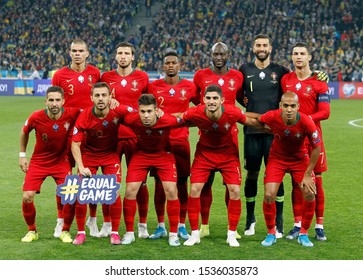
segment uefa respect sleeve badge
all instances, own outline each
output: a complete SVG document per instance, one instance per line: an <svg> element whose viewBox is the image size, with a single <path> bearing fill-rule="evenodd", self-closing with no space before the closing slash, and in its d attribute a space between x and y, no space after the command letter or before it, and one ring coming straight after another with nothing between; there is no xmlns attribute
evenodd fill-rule
<svg viewBox="0 0 363 280"><path fill-rule="evenodd" d="M80 204L88 204L90 203L95 204L99 203L104 204L113 204L116 200L117 195L117 191L120 187L120 185L116 180L116 174L110 175L92 175L92 177L81 177L77 175L68 175L65 179L64 184L57 185L57 195L61 198L61 202L63 205L68 204L74 204L77 199Z"/></svg>

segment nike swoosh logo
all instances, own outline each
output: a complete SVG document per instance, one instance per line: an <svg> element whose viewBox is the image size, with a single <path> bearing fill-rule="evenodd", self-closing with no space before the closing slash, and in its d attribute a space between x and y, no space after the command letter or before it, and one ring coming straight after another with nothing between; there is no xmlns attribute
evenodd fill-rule
<svg viewBox="0 0 363 280"><path fill-rule="evenodd" d="M248 78L254 77L254 75L247 75L247 79Z"/></svg>
<svg viewBox="0 0 363 280"><path fill-rule="evenodd" d="M116 83L117 82L110 82L110 85L112 85Z"/></svg>
<svg viewBox="0 0 363 280"><path fill-rule="evenodd" d="M72 81L73 79L73 78L65 81L67 82L67 83Z"/></svg>
<svg viewBox="0 0 363 280"><path fill-rule="evenodd" d="M206 80L205 83L211 83L213 81L211 80Z"/></svg>
<svg viewBox="0 0 363 280"><path fill-rule="evenodd" d="M159 91L157 91L158 94L163 92L163 90Z"/></svg>
<svg viewBox="0 0 363 280"><path fill-rule="evenodd" d="M287 88L294 86L292 85L286 85Z"/></svg>

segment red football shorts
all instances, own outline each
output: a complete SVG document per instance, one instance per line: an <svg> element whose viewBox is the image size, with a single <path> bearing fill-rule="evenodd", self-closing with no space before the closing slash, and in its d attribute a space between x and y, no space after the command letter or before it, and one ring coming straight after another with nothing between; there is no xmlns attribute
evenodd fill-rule
<svg viewBox="0 0 363 280"><path fill-rule="evenodd" d="M212 151L205 152L207 151L200 152L197 148L191 169L191 174L190 183L203 183L207 182L211 171L219 171L222 175L223 179L223 183L228 184L234 184L241 185L242 176L239 159L237 153L216 153Z"/></svg>
<svg viewBox="0 0 363 280"><path fill-rule="evenodd" d="M164 152L152 154L148 153L140 152L135 152L132 158L128 167L126 179L126 183L133 182L140 182L145 180L150 169L155 169L156 172L161 181L176 182L177 180L177 173L175 160L174 155L170 152Z"/></svg>

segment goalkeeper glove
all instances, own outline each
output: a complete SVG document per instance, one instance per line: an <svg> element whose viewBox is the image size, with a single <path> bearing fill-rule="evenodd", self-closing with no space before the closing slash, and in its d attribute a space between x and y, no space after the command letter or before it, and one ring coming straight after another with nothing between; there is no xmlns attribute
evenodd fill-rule
<svg viewBox="0 0 363 280"><path fill-rule="evenodd" d="M329 77L327 73L323 71L319 70L315 70L317 71L314 71L314 75L316 75L318 80L324 82L328 83L329 81Z"/></svg>

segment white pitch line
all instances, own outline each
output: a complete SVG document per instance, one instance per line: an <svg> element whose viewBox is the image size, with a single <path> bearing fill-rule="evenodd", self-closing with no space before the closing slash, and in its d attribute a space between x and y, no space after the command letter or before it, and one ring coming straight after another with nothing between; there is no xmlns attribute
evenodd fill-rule
<svg viewBox="0 0 363 280"><path fill-rule="evenodd" d="M356 127L363 128L363 123L362 125L356 124L356 122L363 121L363 119L355 119L357 120L352 120L348 122L349 124Z"/></svg>

